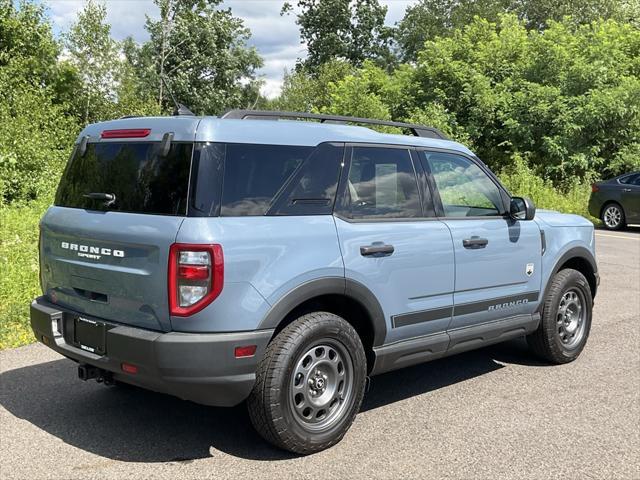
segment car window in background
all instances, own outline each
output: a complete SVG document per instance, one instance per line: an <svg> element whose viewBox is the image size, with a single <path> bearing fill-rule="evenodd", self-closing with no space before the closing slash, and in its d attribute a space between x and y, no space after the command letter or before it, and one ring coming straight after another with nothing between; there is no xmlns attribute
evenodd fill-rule
<svg viewBox="0 0 640 480"><path fill-rule="evenodd" d="M626 176L619 179L619 183L629 185L639 185L640 179L640 174L631 174Z"/></svg>

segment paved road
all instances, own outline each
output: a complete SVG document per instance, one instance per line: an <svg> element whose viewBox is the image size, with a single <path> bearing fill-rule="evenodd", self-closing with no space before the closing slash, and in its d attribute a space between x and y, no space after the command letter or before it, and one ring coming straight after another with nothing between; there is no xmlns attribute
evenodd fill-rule
<svg viewBox="0 0 640 480"><path fill-rule="evenodd" d="M374 378L361 413L342 443L328 451L299 459L265 445L253 432L243 409L212 409L132 388L113 388L77 381L75 365L38 344L0 353L0 478L312 478L317 479L342 478L561 478L565 479L640 478L640 230L622 233L597 232L597 242L602 284L597 298L590 341L579 360L570 365L550 367L539 363L529 355L523 342L515 341Z"/></svg>

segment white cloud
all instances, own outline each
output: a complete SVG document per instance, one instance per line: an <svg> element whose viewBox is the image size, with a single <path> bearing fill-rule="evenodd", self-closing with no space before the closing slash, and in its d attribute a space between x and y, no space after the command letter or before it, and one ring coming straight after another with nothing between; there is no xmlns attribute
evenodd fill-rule
<svg viewBox="0 0 640 480"><path fill-rule="evenodd" d="M283 72L293 68L297 59L306 56L306 48L300 41L298 27L295 23L295 15L279 15L284 0L225 0L222 8L231 8L234 15L244 20L244 25L250 29L252 34L249 44L255 47L264 59L264 65L258 73L264 80L263 94L270 98L276 97L281 88ZM152 0L107 0L107 21L111 24L112 36L117 40L121 40L131 35L138 43L144 41L149 37L144 27L146 14L157 19L158 11ZM58 34L67 31L84 5L84 0L51 0L47 2L54 30ZM407 7L417 0L381 0L388 8L386 24L393 25L402 18ZM290 0L293 5L296 0Z"/></svg>

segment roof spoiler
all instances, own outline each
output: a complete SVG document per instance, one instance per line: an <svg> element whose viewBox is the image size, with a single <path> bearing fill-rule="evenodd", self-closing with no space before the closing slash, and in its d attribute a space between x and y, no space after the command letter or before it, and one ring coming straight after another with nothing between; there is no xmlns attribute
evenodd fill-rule
<svg viewBox="0 0 640 480"><path fill-rule="evenodd" d="M308 119L317 120L321 123L333 123L344 124L349 123L369 125L375 125L395 127L410 131L412 135L421 137L448 140L447 136L435 127L407 123L365 118L333 115L320 114L300 112L252 110L235 109L226 111L221 118L228 119L276 120L281 119Z"/></svg>

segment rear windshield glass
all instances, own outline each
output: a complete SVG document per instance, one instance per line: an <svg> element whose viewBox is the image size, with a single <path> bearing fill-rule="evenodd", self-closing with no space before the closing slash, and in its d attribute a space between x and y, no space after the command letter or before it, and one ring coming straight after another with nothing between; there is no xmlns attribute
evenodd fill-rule
<svg viewBox="0 0 640 480"><path fill-rule="evenodd" d="M76 150L58 187L55 204L59 206L95 210L171 215L182 215L186 214L190 164L193 144L173 142L167 156L160 156L160 143L154 142L90 143L83 157ZM107 194L108 197L87 198L88 194ZM115 201L107 205L110 195L115 196Z"/></svg>

